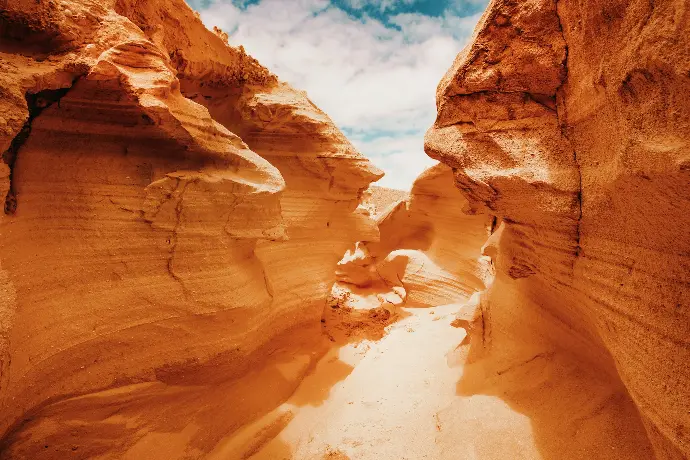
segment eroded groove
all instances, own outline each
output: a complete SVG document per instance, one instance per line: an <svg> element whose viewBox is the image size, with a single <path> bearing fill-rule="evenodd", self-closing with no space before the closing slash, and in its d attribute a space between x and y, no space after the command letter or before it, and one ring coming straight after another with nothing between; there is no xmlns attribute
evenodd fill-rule
<svg viewBox="0 0 690 460"><path fill-rule="evenodd" d="M569 49L563 27L563 22L558 10L558 0L556 0L554 9L558 22L560 33L564 43L565 56L562 64L564 72L563 80L556 91L556 112L562 136L568 141L573 152L573 161L577 169L579 187L576 196L578 208L578 215L576 227L576 237L575 258L573 262L573 267L578 257L582 254L581 239L581 226L583 214L583 192L582 169L578 159L577 150L571 141L568 133L567 116L567 112L563 94L563 87L567 84L569 75L568 70L568 63Z"/></svg>

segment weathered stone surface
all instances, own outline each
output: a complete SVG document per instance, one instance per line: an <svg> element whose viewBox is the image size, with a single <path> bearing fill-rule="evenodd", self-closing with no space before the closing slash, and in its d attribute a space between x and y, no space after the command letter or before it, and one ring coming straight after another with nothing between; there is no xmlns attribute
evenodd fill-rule
<svg viewBox="0 0 690 460"><path fill-rule="evenodd" d="M280 81L241 48L230 47L222 30L209 31L181 0L52 0L0 0L0 191L5 211L0 217L0 459L117 458L397 458L602 460L686 459L690 454L690 315L690 147L690 65L688 8L679 0L607 1L493 0L470 42L437 87L438 118L426 137L426 152L443 163L424 171L409 193L367 187L381 175L303 93Z"/></svg>
<svg viewBox="0 0 690 460"><path fill-rule="evenodd" d="M277 405L288 396L321 348L320 320L326 295L335 280L335 264L353 241L378 238L376 228L366 215L356 211L363 189L383 174L362 157L305 94L282 83L242 50L226 46L221 33L211 34L183 1L146 2L121 0L104 2L62 0L50 2L8 1L0 9L0 150L4 152L0 180L6 210L0 222L0 427L3 458L96 458L168 458L197 457L212 449L216 441L261 411ZM255 376L237 384L232 380L252 369ZM294 372L285 373L279 363L293 363Z"/></svg>
<svg viewBox="0 0 690 460"><path fill-rule="evenodd" d="M491 244L497 271L496 281L484 295L490 314L485 316L492 333L492 354L505 354L507 347L522 346L565 353L606 375L611 385L619 381L638 409L656 458L685 458L690 455L689 366L690 244L688 142L690 123L690 54L687 40L690 30L687 7L679 1L554 2L501 0L492 2L479 25L472 43L458 58L437 89L438 119L426 135L426 153L453 167L456 183L477 211L496 215L504 223ZM634 431L635 415L630 415L627 433Z"/></svg>
<svg viewBox="0 0 690 460"><path fill-rule="evenodd" d="M395 312L398 307L429 307L461 302L485 288L485 282L492 278L489 260L481 254L481 248L489 233L492 223L490 215L472 213L467 201L453 185L451 169L440 164L426 170L415 182L408 197L378 210L376 219L380 236L378 241L360 241L338 264L338 282L333 288L334 305L350 307L355 311L383 307Z"/></svg>

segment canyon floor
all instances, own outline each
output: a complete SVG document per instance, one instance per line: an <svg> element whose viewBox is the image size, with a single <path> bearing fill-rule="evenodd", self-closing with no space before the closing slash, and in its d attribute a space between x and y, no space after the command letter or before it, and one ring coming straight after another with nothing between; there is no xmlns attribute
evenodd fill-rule
<svg viewBox="0 0 690 460"><path fill-rule="evenodd" d="M399 315L402 319L386 327L386 334L379 340L363 340L332 348L320 359L286 403L221 442L209 458L216 460L229 459L276 460L301 459L575 459L587 458L616 459L652 458L643 433L631 434L626 422L630 405L621 392L605 385L591 386L595 376L585 374L579 367L556 355L526 358L523 365L490 373L486 364L462 365L467 356L463 343L466 331L451 327L458 305L445 305L432 308L403 308ZM294 359L296 368L307 360L297 355ZM290 367L282 363L285 372L290 372Z"/></svg>
<svg viewBox="0 0 690 460"><path fill-rule="evenodd" d="M398 458L402 459L443 458L443 444L438 440L444 428L441 421L441 413L457 398L456 387L461 374L460 368L449 365L447 355L464 339L464 331L450 327L452 306L424 309L403 309L409 316L387 327L387 334L378 341L365 340L330 349L305 379L290 399L275 411L245 429L246 438L258 440L269 426L285 425L279 434L262 445L253 445L254 455L249 457L258 460L304 458ZM216 458L231 458L227 445L225 452L221 446Z"/></svg>

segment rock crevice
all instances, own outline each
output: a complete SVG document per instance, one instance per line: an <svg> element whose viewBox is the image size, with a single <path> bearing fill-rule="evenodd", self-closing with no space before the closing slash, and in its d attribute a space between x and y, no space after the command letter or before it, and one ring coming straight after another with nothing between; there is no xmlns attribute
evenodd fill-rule
<svg viewBox="0 0 690 460"><path fill-rule="evenodd" d="M16 191L13 182L13 170L19 151L30 135L32 122L43 110L53 104L59 105L60 98L67 94L69 87L54 90L48 89L40 91L37 93L27 93L25 97L28 110L28 118L16 136L11 140L9 148L2 154L2 160L7 166L9 170L7 178L8 184L7 186L8 190L5 200L4 209L5 214L15 214L17 206L17 200Z"/></svg>
<svg viewBox="0 0 690 460"><path fill-rule="evenodd" d="M420 175L408 194L369 186L384 174L368 161L306 94L281 81L217 28L210 32L183 0L55 0L40 2L0 1L0 192L6 211L0 214L0 459L141 458L337 458L414 458L681 460L690 456L690 313L690 188L690 94L689 11L679 0L492 0L473 37L437 86L437 119L425 136L425 152L441 162Z"/></svg>

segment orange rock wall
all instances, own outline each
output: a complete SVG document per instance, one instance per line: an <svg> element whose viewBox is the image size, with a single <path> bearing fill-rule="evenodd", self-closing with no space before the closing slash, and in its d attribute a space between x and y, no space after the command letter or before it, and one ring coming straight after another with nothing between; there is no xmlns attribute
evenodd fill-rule
<svg viewBox="0 0 690 460"><path fill-rule="evenodd" d="M521 1L493 0L476 29L473 41L457 58L437 89L438 118L426 137L426 153L453 167L456 183L477 211L497 215L503 224L486 245L493 248L497 277L484 296L485 319L492 330L492 353L521 344L546 349L558 348L609 376L610 382L620 381L636 406L657 458L679 459L690 456L689 411L690 263L690 210L688 129L690 125L690 91L689 12L682 1L555 2L547 0Z"/></svg>
<svg viewBox="0 0 690 460"><path fill-rule="evenodd" d="M281 82L242 50L229 47L220 36L207 31L184 2L62 1L43 3L11 0L0 13L0 83L2 118L0 125L0 183L7 210L0 220L0 431L6 435L0 450L10 457L36 458L39 453L63 459L76 445L81 455L143 458L173 441L156 439L156 433L175 432L181 441L167 456L199 455L262 407L272 407L288 396L299 376L261 379L271 384L266 400L236 405L235 414L225 414L231 389L225 383L253 368L260 369L263 357L320 341L320 319L326 294L335 280L335 263L355 240L378 237L368 216L355 212L363 189L382 175L350 145L329 119L300 92ZM106 410L114 404L121 408L120 418L111 419ZM118 432L113 443L99 442L106 432ZM215 419L217 432L198 429ZM99 414L98 419L83 425L86 413ZM69 441L74 425L86 426Z"/></svg>
<svg viewBox="0 0 690 460"><path fill-rule="evenodd" d="M488 236L493 222L491 216L474 213L468 206L468 202L453 185L451 169L445 165L439 164L428 169L417 178L407 198L392 203L386 208L377 210L376 221L380 237L376 240L363 240L347 253L338 266L338 283L333 293L336 298L350 295L354 308L368 308L382 306L428 307L463 302L475 293L484 289L493 276L489 258L482 255L482 245Z"/></svg>

